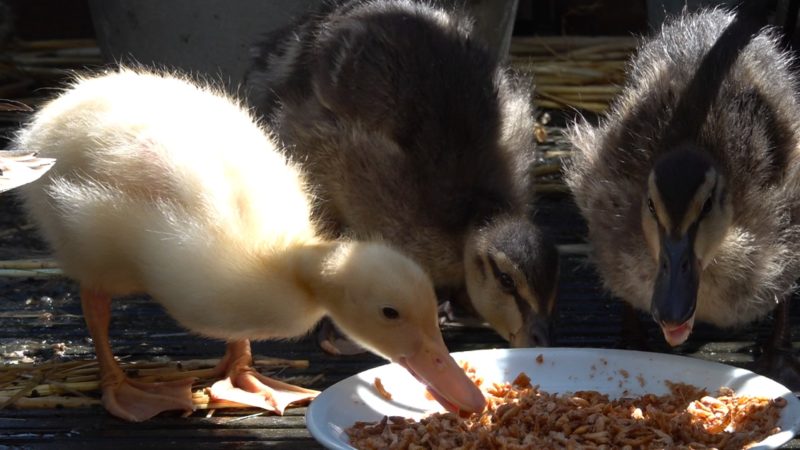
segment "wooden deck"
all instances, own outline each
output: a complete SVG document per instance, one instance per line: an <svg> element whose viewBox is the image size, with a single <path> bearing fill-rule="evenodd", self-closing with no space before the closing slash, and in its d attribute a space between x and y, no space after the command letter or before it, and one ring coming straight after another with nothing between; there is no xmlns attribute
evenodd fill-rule
<svg viewBox="0 0 800 450"><path fill-rule="evenodd" d="M186 448L319 448L305 428L303 408L292 409L283 417L258 414L257 410L217 410L208 418L208 411L199 411L187 417L167 413L144 423L127 423L110 416L100 407L84 408L0 409L0 448L98 449L103 448ZM0 357L8 364L25 360L41 362L94 358L81 313L75 284L62 279L39 280L20 278L0 278ZM223 354L225 345L189 334L168 317L157 304L145 298L133 298L116 302L112 321L112 343L116 354L128 361L183 360L217 358ZM566 254L563 258L556 346L615 348L619 342L621 303L605 296L583 254ZM254 344L254 354L289 359L308 360L310 368L286 370L277 375L281 377L301 376L315 388L322 389L357 372L383 363L379 358L368 355L353 357L333 357L322 353L311 338L293 342L260 342ZM768 333L769 321L733 332L699 326L690 343L678 349L678 353L745 367L750 362L758 339ZM6 194L0 198L0 259L31 257L45 254L11 197ZM582 222L566 197L544 198L539 217L552 226L560 244L579 244L584 231ZM499 347L506 345L493 332L485 328L468 328L456 324L445 327L445 337L452 351ZM651 344L656 350L667 351L657 330L649 323ZM786 448L800 448L800 439L795 439ZM794 318L800 316L799 308L794 308Z"/></svg>

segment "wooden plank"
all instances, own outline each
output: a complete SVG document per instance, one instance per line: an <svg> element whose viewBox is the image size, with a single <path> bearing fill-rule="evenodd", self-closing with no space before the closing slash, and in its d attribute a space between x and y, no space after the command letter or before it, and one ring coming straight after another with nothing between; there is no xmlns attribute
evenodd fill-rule
<svg viewBox="0 0 800 450"><path fill-rule="evenodd" d="M209 418L201 411L185 418L175 414L164 414L143 423L126 423L110 416L101 408L25 410L0 410L0 446L49 449L130 448L159 449L163 448L196 449L229 447L244 448L319 448L305 429L304 408L289 410L285 416L250 416L255 410L218 410ZM66 359L92 359L93 352L82 318L75 284L64 280L0 280L0 357L20 360L25 355L40 361L57 356L52 345L64 343ZM165 358L178 359L218 358L224 353L224 343L199 337L187 332L164 313L160 306L144 297L135 297L115 302L112 317L112 341L116 354L128 361L151 361ZM618 344L622 303L606 295L585 256L575 254L562 259L556 343L565 347L613 347ZM335 357L321 353L313 335L295 342L256 342L253 346L255 354L290 359L308 359L309 369L280 371L278 377L324 374L314 387L324 388L355 373L384 363L383 359L370 355ZM746 367L752 360L756 340L769 330L769 322L764 322L733 331L698 325L689 345L681 347L674 352ZM567 199L555 201L544 200L540 218L554 226L559 243L582 243L585 226ZM507 346L505 342L488 328L445 326L444 333L449 349L456 351ZM0 196L0 212L11 211L12 215L0 214L0 229L17 227L19 231L0 237L0 250L8 242L18 240L33 233ZM662 340L656 325L644 314L646 328L656 344ZM792 310L794 333L800 328L800 301ZM787 448L800 448L800 442L794 440ZM33 257L28 254L14 254L15 259Z"/></svg>

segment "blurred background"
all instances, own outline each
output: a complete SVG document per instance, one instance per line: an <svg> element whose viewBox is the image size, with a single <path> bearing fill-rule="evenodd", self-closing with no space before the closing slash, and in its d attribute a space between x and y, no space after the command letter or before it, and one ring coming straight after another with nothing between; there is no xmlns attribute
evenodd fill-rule
<svg viewBox="0 0 800 450"><path fill-rule="evenodd" d="M240 85L249 62L249 47L265 33L289 24L293 18L318 5L324 0L180 0L160 1L124 0L0 0L0 97L34 105L46 94L40 87L57 85L69 70L100 67L106 62L123 61L174 67L219 80L233 91ZM510 58L512 63L520 69L534 74L537 86L537 104L544 108L602 112L618 89L624 63L635 44L634 36L640 36L659 26L668 14L707 5L734 5L732 0L440 0L472 11L477 20L476 28L495 51ZM771 0L773 14L770 21L786 31L788 46L796 36L798 0ZM15 127L17 115L0 112L0 127Z"/></svg>

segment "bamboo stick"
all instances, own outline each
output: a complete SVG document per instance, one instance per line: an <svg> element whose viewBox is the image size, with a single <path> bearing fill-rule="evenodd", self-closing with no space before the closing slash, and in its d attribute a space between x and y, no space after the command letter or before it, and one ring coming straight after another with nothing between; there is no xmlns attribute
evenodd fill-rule
<svg viewBox="0 0 800 450"><path fill-rule="evenodd" d="M620 86L610 85L593 85L581 86L559 85L546 85L546 86L541 87L549 92L556 94L606 94L610 96L616 96L621 90Z"/></svg>
<svg viewBox="0 0 800 450"><path fill-rule="evenodd" d="M0 269L11 269L28 270L37 269L58 268L58 263L51 259L24 259L20 260L10 260L0 261Z"/></svg>
<svg viewBox="0 0 800 450"><path fill-rule="evenodd" d="M562 169L561 164L547 164L535 166L532 170L532 174L537 177L549 175L556 174L560 173Z"/></svg>
<svg viewBox="0 0 800 450"><path fill-rule="evenodd" d="M8 404L20 409L48 409L61 407L68 408L82 408L94 406L101 404L101 400L85 397L51 396L43 397L29 398L25 397L16 399L12 402L8 403L9 397L0 396L0 404Z"/></svg>
<svg viewBox="0 0 800 450"><path fill-rule="evenodd" d="M95 379L98 377L94 374L90 374L88 375L72 376L68 376L64 378L64 382L69 383L75 383L79 382L90 381Z"/></svg>
<svg viewBox="0 0 800 450"><path fill-rule="evenodd" d="M13 405L19 408L52 407L57 405L68 407L79 407L97 404L96 400L87 401L73 400L77 397L85 397L91 393L99 393L101 386L98 361L75 361L63 362L50 361L39 364L24 364L0 366L0 409ZM211 383L218 375L216 368L219 359L195 359L197 360L157 362L134 362L122 363L121 367L135 379L143 382L162 381L186 378L196 378L196 388L203 392L203 386ZM278 358L258 357L254 360L253 368L307 368L309 364L308 360L290 360ZM198 402L199 409L210 409L246 406L228 402L211 401L207 395ZM311 384L319 380L322 375L308 379L300 376L284 378L284 381L305 384Z"/></svg>
<svg viewBox="0 0 800 450"><path fill-rule="evenodd" d="M607 49L635 49L639 42L638 38L630 37L600 36L520 36L512 39L511 48L511 53L516 53L528 51L540 51L544 48L548 48L559 51L568 51L571 49L603 45Z"/></svg>
<svg viewBox="0 0 800 450"><path fill-rule="evenodd" d="M64 383L57 383L35 384L31 386L25 386L20 389L4 389L0 390L0 396L16 395L22 393L22 396L30 396L31 392L36 391L36 397L40 397L54 395L60 395L66 390L77 392L87 392L98 391L100 388L100 381L96 379L91 381Z"/></svg>
<svg viewBox="0 0 800 450"><path fill-rule="evenodd" d="M54 268L50 269L30 269L26 270L16 269L0 269L0 277L11 278L27 278L46 279L63 277L63 272L59 269Z"/></svg>
<svg viewBox="0 0 800 450"><path fill-rule="evenodd" d="M0 409L3 409L9 405L14 403L18 400L31 394L31 393L38 385L41 381L43 377L42 373L37 374L37 376L28 381L27 383L18 390L0 402Z"/></svg>
<svg viewBox="0 0 800 450"><path fill-rule="evenodd" d="M563 100L571 103L578 102L589 102L608 103L614 99L614 96L610 96L606 94L596 94L588 93L584 94L580 93L569 93L567 94L555 93L547 89L540 89L539 94L547 94L559 97Z"/></svg>
<svg viewBox="0 0 800 450"><path fill-rule="evenodd" d="M607 73L603 71L585 67L580 67L564 65L531 65L530 71L534 73L555 74L559 76L575 76L583 78L598 79L606 77Z"/></svg>
<svg viewBox="0 0 800 450"><path fill-rule="evenodd" d="M545 156L545 158L556 158L571 157L572 155L572 151L570 150L556 149L552 150L547 150L543 152Z"/></svg>
<svg viewBox="0 0 800 450"><path fill-rule="evenodd" d="M604 112L608 106L606 103L571 100L562 98L545 92L538 92L537 94L544 98L544 100L557 105L585 109L596 112ZM542 99L538 99L537 103L542 106L543 100Z"/></svg>
<svg viewBox="0 0 800 450"><path fill-rule="evenodd" d="M536 95L535 103L538 107L547 108L584 110L599 113L605 112L609 105L620 92L620 84L624 82L626 65L640 40L630 37L533 36L535 37L517 37L512 40L510 62L517 70L532 75Z"/></svg>

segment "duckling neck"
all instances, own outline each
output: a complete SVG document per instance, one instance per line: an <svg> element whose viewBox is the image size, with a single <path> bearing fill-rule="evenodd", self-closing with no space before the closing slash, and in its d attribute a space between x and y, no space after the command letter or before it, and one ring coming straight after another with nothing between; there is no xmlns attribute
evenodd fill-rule
<svg viewBox="0 0 800 450"><path fill-rule="evenodd" d="M250 305L241 305L241 311L247 312L239 323L239 329L251 339L266 338L294 337L305 334L326 314L333 310L339 310L338 305L344 295L344 283L339 268L335 263L336 255L341 251L342 245L337 243L319 242L311 243L307 242L285 249L277 255L269 251L261 257L260 272L249 274L262 282L250 283L240 283L239 287L230 286L231 292L236 292L235 297ZM260 299L259 304L252 304L252 299Z"/></svg>
<svg viewBox="0 0 800 450"><path fill-rule="evenodd" d="M344 284L341 280L341 267L343 259L343 255L352 244L337 242L327 242L303 247L297 251L293 262L297 280L300 286L307 294L309 299L327 312L338 307L344 296Z"/></svg>

